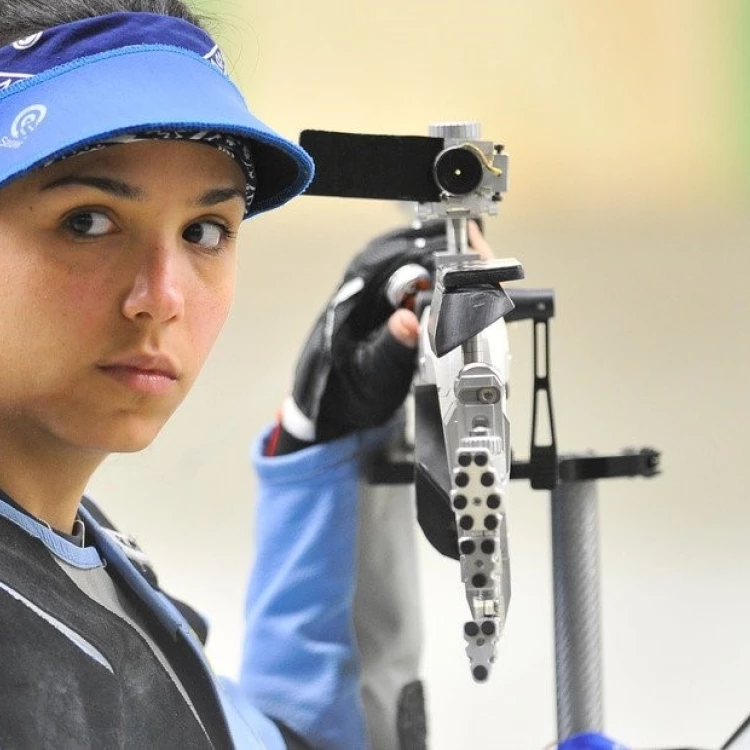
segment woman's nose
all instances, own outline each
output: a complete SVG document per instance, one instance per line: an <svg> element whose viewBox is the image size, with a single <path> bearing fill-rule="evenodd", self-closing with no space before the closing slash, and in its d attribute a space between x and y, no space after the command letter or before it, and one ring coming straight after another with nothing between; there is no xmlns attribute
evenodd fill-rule
<svg viewBox="0 0 750 750"><path fill-rule="evenodd" d="M166 247L158 247L141 255L135 269L132 283L123 301L122 310L125 317L134 320L150 320L161 323L180 318L184 313L184 301L183 276L179 254L173 249Z"/></svg>

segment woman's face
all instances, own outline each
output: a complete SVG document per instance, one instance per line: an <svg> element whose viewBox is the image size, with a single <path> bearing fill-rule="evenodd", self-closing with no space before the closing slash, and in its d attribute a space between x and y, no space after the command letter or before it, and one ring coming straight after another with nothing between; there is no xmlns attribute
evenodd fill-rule
<svg viewBox="0 0 750 750"><path fill-rule="evenodd" d="M206 145L180 141L145 141L109 147L65 160L0 188L0 443L12 434L21 439L98 453L140 450L154 438L192 385L227 316L233 296L236 254L234 237L244 212L244 174L231 158Z"/></svg>

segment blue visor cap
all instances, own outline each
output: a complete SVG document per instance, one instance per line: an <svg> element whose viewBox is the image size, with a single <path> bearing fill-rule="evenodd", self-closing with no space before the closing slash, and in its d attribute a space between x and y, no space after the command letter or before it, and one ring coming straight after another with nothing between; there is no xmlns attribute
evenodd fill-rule
<svg viewBox="0 0 750 750"><path fill-rule="evenodd" d="M211 131L241 137L249 142L257 175L257 190L245 218L280 206L306 189L313 175L313 162L303 149L280 136L250 113L239 90L226 75L220 49L204 31L186 21L148 13L117 13L58 26L0 48L0 186L50 162L119 135L164 131L187 132Z"/></svg>

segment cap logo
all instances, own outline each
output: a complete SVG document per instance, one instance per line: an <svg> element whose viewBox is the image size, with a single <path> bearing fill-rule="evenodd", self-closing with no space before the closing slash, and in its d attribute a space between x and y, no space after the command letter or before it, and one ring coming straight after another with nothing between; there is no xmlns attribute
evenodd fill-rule
<svg viewBox="0 0 750 750"><path fill-rule="evenodd" d="M24 140L40 125L47 115L47 107L41 104L36 104L28 107L23 110L16 116L11 125L10 132L12 137L20 140Z"/></svg>
<svg viewBox="0 0 750 750"><path fill-rule="evenodd" d="M4 135L0 140L0 148L16 149L21 147L28 136L40 125L47 115L47 106L40 104L37 104L27 107L17 114L10 126L10 137Z"/></svg>
<svg viewBox="0 0 750 750"><path fill-rule="evenodd" d="M36 45L42 36L42 32L39 32L32 35L23 38L13 42L12 47L17 50L21 51L29 49Z"/></svg>

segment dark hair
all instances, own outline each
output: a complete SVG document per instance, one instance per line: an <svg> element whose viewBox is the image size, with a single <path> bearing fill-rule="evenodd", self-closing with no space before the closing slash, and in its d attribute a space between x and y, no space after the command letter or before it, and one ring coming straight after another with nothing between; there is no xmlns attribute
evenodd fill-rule
<svg viewBox="0 0 750 750"><path fill-rule="evenodd" d="M183 0L0 0L0 47L22 38L51 27L78 20L119 12L148 12L180 18L207 30L207 20L193 12Z"/></svg>

